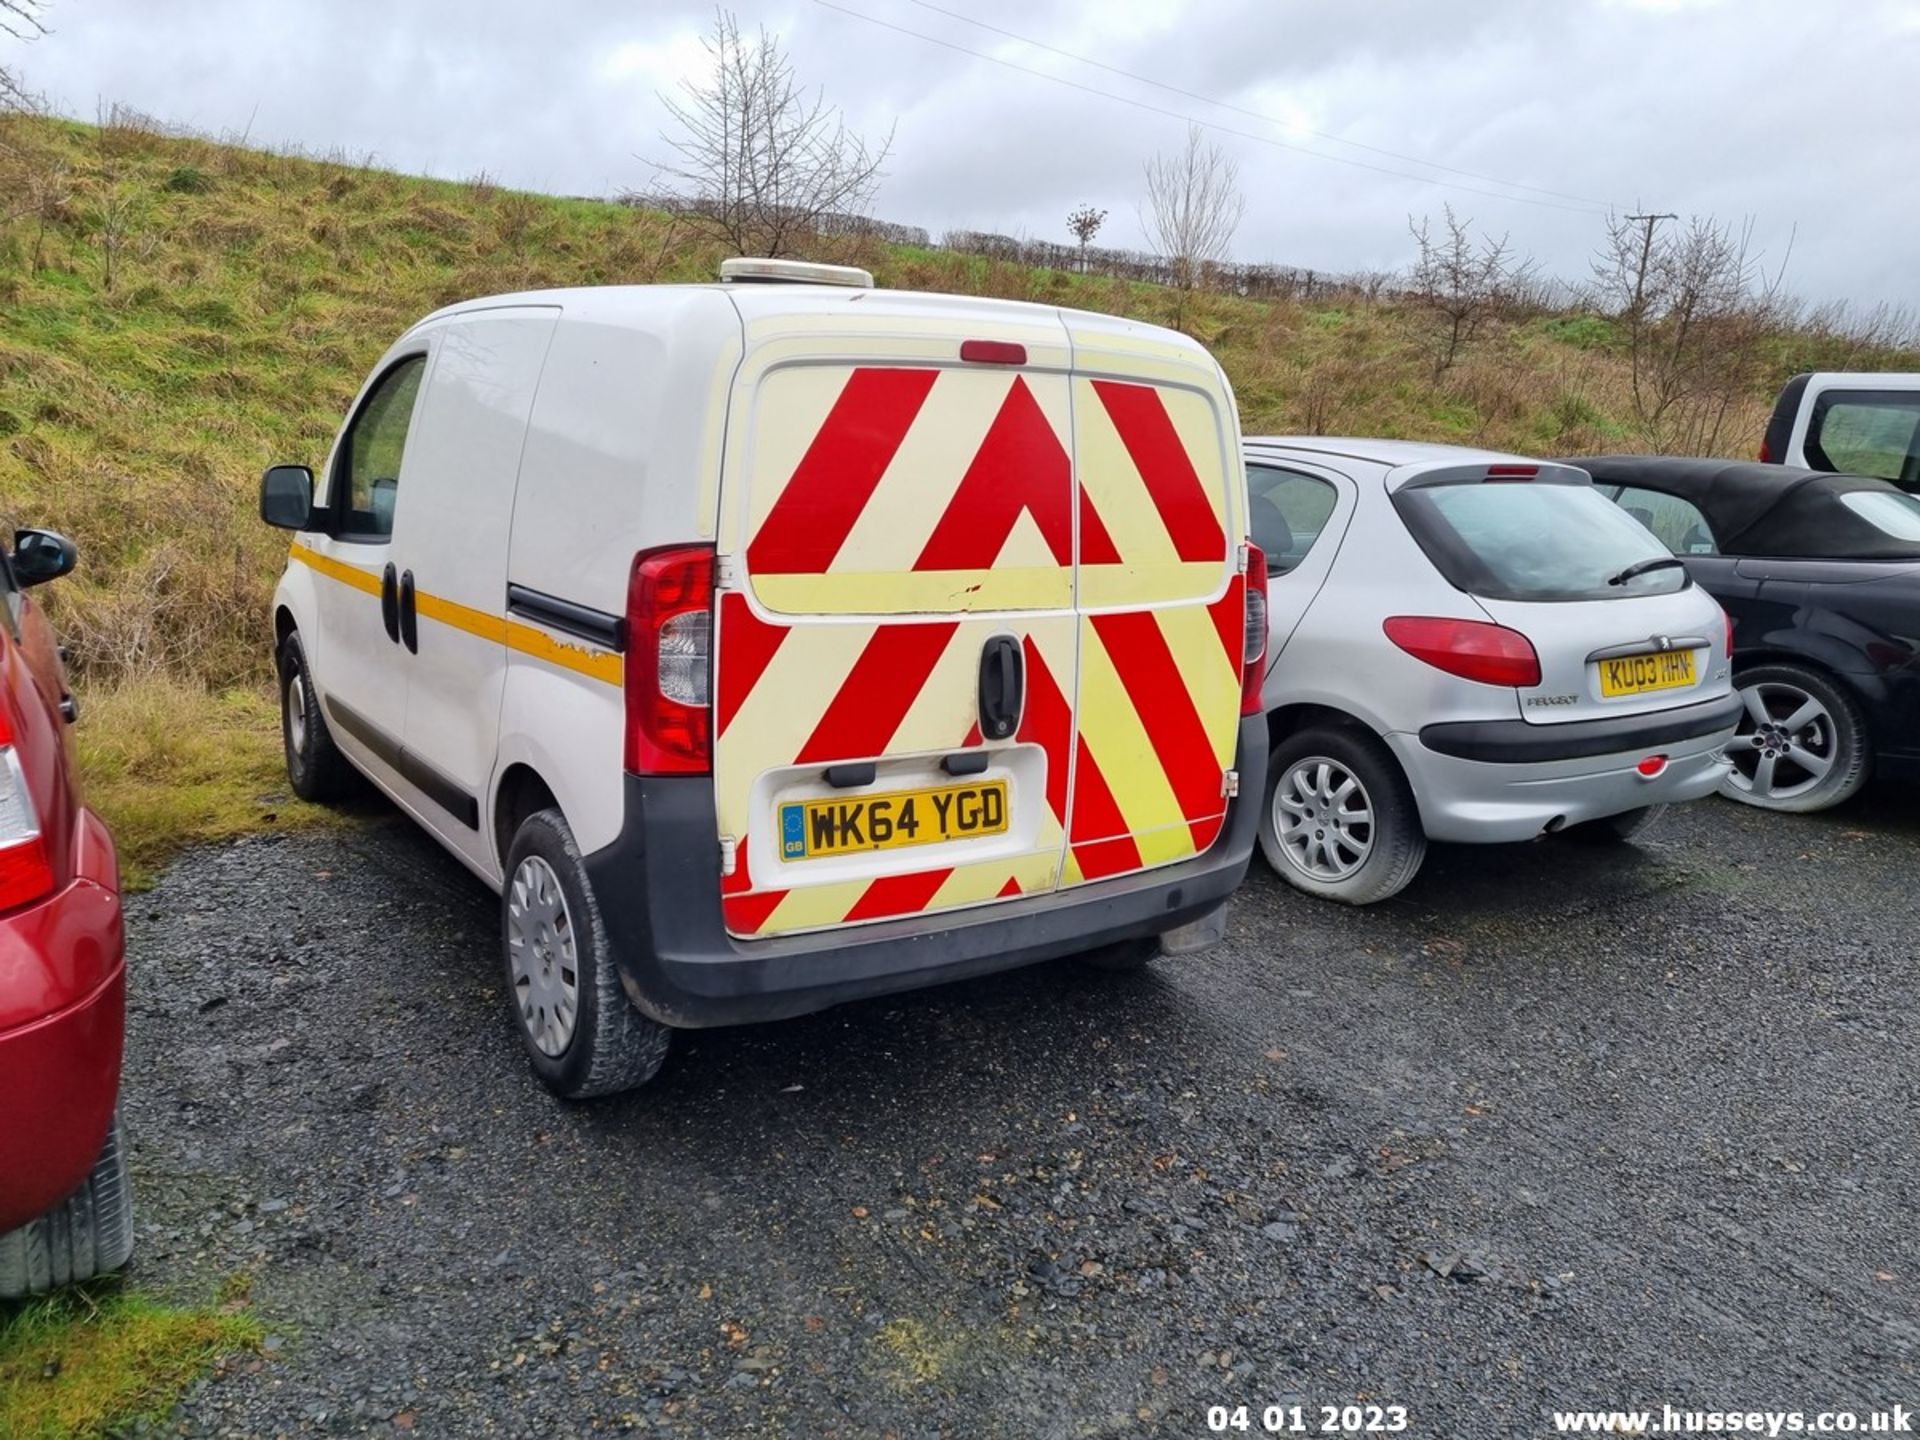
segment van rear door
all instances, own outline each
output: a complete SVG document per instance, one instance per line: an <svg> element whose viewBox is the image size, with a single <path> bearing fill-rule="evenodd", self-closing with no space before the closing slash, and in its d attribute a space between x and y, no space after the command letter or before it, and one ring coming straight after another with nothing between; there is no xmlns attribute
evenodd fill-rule
<svg viewBox="0 0 1920 1440"><path fill-rule="evenodd" d="M738 291L746 349L733 386L719 509L713 759L727 929L740 937L790 933L982 904L1056 889L1062 868L1078 684L1074 595L1073 397L1068 336L1055 312L933 297L825 290L801 295L785 286Z"/></svg>
<svg viewBox="0 0 1920 1440"><path fill-rule="evenodd" d="M1232 397L1215 363L1197 346L1108 317L1068 312L1065 317L1075 347L1072 404L1081 501L1079 551L1079 718L1065 884L1078 884L1175 862L1209 849L1222 830L1240 721L1244 644L1244 553L1246 486Z"/></svg>

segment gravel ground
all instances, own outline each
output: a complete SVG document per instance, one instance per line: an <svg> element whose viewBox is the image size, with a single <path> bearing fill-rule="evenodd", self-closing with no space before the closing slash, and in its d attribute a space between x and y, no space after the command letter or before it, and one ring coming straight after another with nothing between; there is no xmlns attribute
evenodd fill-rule
<svg viewBox="0 0 1920 1440"><path fill-rule="evenodd" d="M1115 977L1061 964L768 1027L696 1034L650 1090L581 1109L552 1102L527 1075L504 1013L492 897L397 817L335 835L256 840L190 855L134 907L127 1105L141 1218L138 1284L201 1300L247 1276L269 1348L195 1387L167 1433L241 1434L956 1436L1205 1435L1210 1404L1404 1404L1415 1436L1546 1435L1558 1407L1882 1408L1920 1400L1920 1124L1915 1028L1920 806L1895 790L1825 818L1776 817L1712 801L1675 815L1641 848L1441 848L1399 900L1358 913L1299 897L1259 867L1235 904L1227 945L1144 976Z"/></svg>

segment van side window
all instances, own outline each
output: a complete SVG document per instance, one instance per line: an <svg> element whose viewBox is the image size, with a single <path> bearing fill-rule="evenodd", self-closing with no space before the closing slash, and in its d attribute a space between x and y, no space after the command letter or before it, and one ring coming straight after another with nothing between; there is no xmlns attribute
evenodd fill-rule
<svg viewBox="0 0 1920 1440"><path fill-rule="evenodd" d="M1268 466L1250 465L1247 470L1250 508L1249 527L1253 540L1266 555L1269 575L1286 574L1305 560L1335 508L1338 494L1332 484L1318 477Z"/></svg>
<svg viewBox="0 0 1920 1440"><path fill-rule="evenodd" d="M426 363L426 355L415 355L400 361L382 376L362 406L346 436L334 479L334 489L346 501L338 524L341 539L376 543L390 538L404 449Z"/></svg>
<svg viewBox="0 0 1920 1440"><path fill-rule="evenodd" d="M1670 494L1626 485L1610 496L1626 511L1648 529L1677 556L1719 554L1717 545L1705 516L1692 502Z"/></svg>
<svg viewBox="0 0 1920 1440"><path fill-rule="evenodd" d="M1920 392L1826 391L1816 398L1805 444L1809 464L1818 469L1875 476L1906 485L1920 483Z"/></svg>

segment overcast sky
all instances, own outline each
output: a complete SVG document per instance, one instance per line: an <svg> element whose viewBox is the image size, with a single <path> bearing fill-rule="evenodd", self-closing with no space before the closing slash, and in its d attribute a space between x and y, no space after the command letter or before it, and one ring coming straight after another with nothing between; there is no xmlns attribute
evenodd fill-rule
<svg viewBox="0 0 1920 1440"><path fill-rule="evenodd" d="M1063 216L1080 201L1111 211L1099 243L1141 246L1142 159L1182 142L1187 116L1222 128L1213 137L1237 160L1250 205L1234 243L1235 257L1341 270L1402 267L1409 258L1406 218L1451 204L1564 276L1584 277L1608 205L1751 219L1772 263L1797 225L1788 286L1811 297L1919 304L1916 74L1920 74L1920 0L1139 0L736 0L742 26L764 25L784 40L799 73L870 133L897 123L894 155L875 210L890 221L1067 239ZM110 100L206 131L366 156L394 169L462 179L484 170L507 184L562 193L608 194L649 185L664 115L656 93L699 69L710 8L674 0L49 0L47 38L0 53L64 112L87 119Z"/></svg>

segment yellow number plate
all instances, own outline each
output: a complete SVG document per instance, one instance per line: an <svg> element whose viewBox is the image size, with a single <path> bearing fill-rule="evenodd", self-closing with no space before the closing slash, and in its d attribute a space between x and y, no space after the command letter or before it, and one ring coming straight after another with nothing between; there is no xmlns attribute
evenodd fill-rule
<svg viewBox="0 0 1920 1440"><path fill-rule="evenodd" d="M1008 831L1008 785L1003 779L846 798L828 798L783 803L779 808L782 857L786 860L818 858L1002 834Z"/></svg>
<svg viewBox="0 0 1920 1440"><path fill-rule="evenodd" d="M1601 695L1611 698L1693 686L1696 682L1695 655L1691 649L1665 652L1641 654L1601 660L1598 664Z"/></svg>

